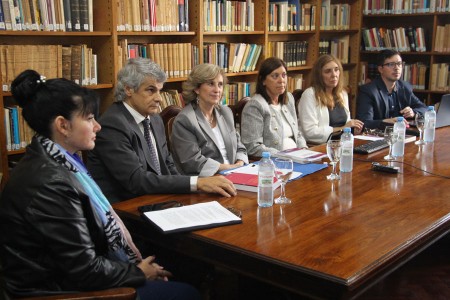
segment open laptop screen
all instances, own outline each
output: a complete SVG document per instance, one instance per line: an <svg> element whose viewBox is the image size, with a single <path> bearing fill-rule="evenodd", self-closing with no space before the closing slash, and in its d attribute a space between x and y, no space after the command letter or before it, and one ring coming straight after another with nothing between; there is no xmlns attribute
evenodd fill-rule
<svg viewBox="0 0 450 300"><path fill-rule="evenodd" d="M436 115L436 128L444 127L446 126L450 126L450 94L445 94L447 95L443 95L439 106Z"/></svg>

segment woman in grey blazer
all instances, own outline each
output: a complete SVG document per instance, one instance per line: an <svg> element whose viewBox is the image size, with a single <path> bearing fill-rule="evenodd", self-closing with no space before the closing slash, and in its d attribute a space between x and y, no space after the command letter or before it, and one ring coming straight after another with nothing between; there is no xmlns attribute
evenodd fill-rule
<svg viewBox="0 0 450 300"><path fill-rule="evenodd" d="M183 97L187 105L177 116L172 127L171 140L173 158L179 170L186 175L211 176L220 171L238 167L248 163L248 159L245 147L240 141L240 135L235 131L233 113L229 107L220 105L223 93L223 87L227 80L224 72L219 66L211 64L201 64L194 67L186 82L183 83Z"/></svg>
<svg viewBox="0 0 450 300"><path fill-rule="evenodd" d="M256 93L243 109L241 120L241 130L242 140L250 156L261 156L262 152L267 151L272 153L291 148L302 148L307 147L305 139L298 130L297 119L295 108L294 99L291 93L287 92L287 67L284 61L276 57L272 57L265 60L262 64L259 70L256 89Z"/></svg>

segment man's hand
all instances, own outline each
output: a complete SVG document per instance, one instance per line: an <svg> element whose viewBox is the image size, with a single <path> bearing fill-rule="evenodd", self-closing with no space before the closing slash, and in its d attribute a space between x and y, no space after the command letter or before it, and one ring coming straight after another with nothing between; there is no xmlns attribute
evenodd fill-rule
<svg viewBox="0 0 450 300"><path fill-rule="evenodd" d="M414 111L413 110L413 109L408 106L409 107L406 107L400 111L400 112L406 120L406 118L410 119L408 118L413 118L415 115Z"/></svg>
<svg viewBox="0 0 450 300"><path fill-rule="evenodd" d="M198 178L197 185L197 189L205 192L212 193L217 193L223 196L228 197L235 196L237 193L236 189L231 181L230 181L223 176L219 175L220 176L215 176L202 178Z"/></svg>

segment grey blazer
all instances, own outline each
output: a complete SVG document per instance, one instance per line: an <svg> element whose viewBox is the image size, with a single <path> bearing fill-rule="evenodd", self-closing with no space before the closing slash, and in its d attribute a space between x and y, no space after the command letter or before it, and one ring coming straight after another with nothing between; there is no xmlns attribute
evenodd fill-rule
<svg viewBox="0 0 450 300"><path fill-rule="evenodd" d="M159 115L150 116L150 123L156 142L162 175L157 175L150 157L150 152L146 143L144 136L133 117L127 110L122 102L114 102L99 119L102 128L97 134L95 149L89 152L87 164L89 171L108 199L112 203L146 194L163 193L190 193L190 176L179 175L167 146L163 121Z"/></svg>
<svg viewBox="0 0 450 300"><path fill-rule="evenodd" d="M272 154L282 150L282 114L293 130L295 142L298 148L307 147L305 139L299 131L295 109L294 99L291 93L288 93L288 103L282 107L281 114L272 109L264 98L259 94L255 94L249 102L245 106L242 113L241 122L241 131L242 141L247 149L249 155L257 156L261 156L263 151L270 151Z"/></svg>
<svg viewBox="0 0 450 300"><path fill-rule="evenodd" d="M218 143L214 134L210 126L202 114L200 108L195 105L187 105L177 116L173 124L171 136L171 142L174 161L181 172L188 175L197 175L202 177L214 175L218 171L220 164L224 162L222 155L218 147ZM222 135L227 152L228 160L232 165L237 160L241 160L248 164L247 151L241 142L239 134L235 131L233 114L230 108L226 106L221 106L214 109L215 119Z"/></svg>

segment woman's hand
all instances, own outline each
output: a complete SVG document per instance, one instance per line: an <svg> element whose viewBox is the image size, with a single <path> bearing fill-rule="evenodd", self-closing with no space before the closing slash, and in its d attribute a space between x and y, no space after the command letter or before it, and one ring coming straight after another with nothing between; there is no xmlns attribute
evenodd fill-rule
<svg viewBox="0 0 450 300"><path fill-rule="evenodd" d="M241 160L237 160L234 164L220 164L219 169L219 171L221 171L236 168L243 166L244 166L245 162Z"/></svg>
<svg viewBox="0 0 450 300"><path fill-rule="evenodd" d="M163 269L163 267L154 262L155 258L154 256L149 256L140 262L137 266L143 271L145 275L147 280L161 280L168 281L168 277L173 275L168 271Z"/></svg>
<svg viewBox="0 0 450 300"><path fill-rule="evenodd" d="M365 124L361 121L356 119L351 119L346 123L344 127L348 127L355 128L355 132L356 132L360 133L364 125Z"/></svg>

